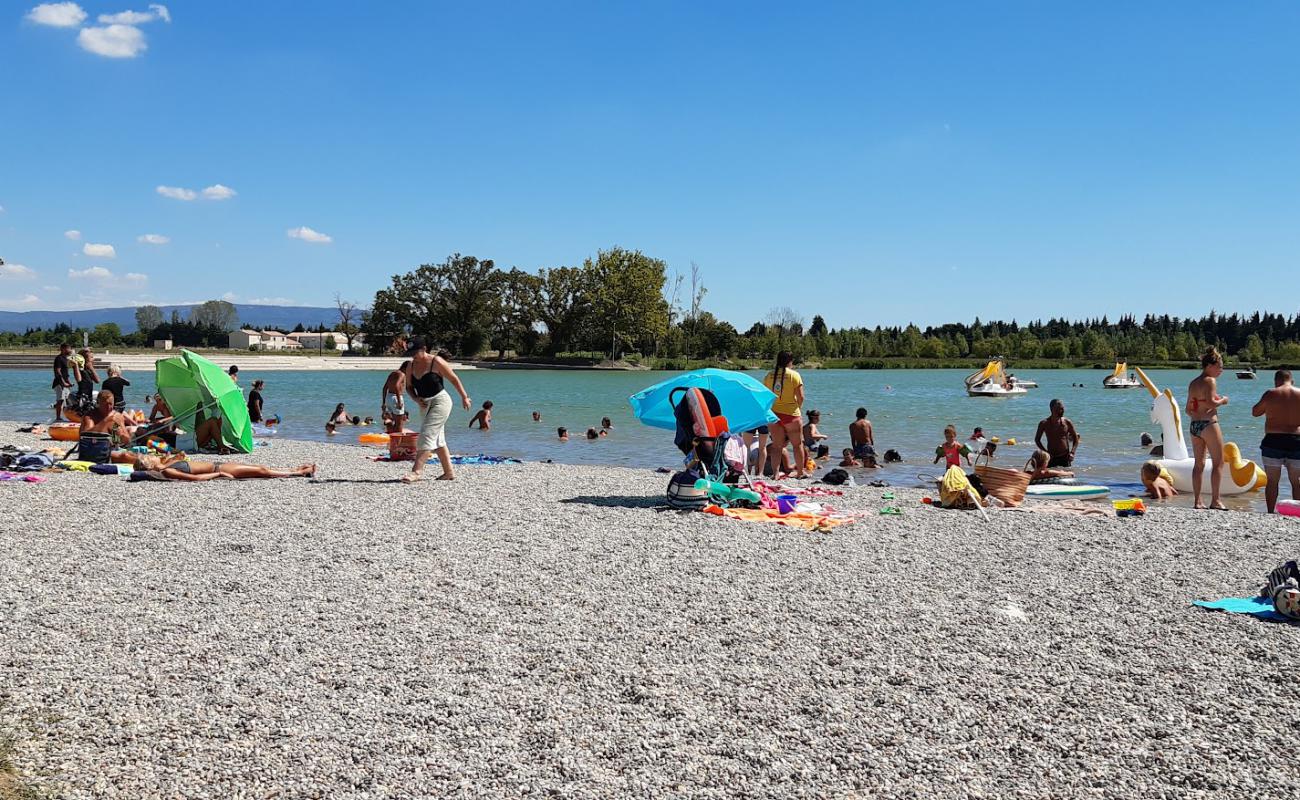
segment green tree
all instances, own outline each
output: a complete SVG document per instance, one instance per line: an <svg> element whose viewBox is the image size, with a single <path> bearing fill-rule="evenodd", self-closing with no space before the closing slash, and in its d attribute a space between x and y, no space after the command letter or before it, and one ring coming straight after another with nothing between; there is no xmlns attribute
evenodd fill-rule
<svg viewBox="0 0 1300 800"><path fill-rule="evenodd" d="M161 309L154 305L145 305L136 308L135 313L136 328L140 332L147 335L164 323L164 318Z"/></svg>
<svg viewBox="0 0 1300 800"><path fill-rule="evenodd" d="M1245 346L1240 350L1238 354L1241 359L1248 362L1255 362L1263 360L1265 356L1265 351L1263 341L1257 333L1251 333L1247 338Z"/></svg>
<svg viewBox="0 0 1300 800"><path fill-rule="evenodd" d="M538 276L514 268L501 276L498 293L492 304L490 327L490 344L498 353L498 358L504 358L506 351L511 349L530 355L540 336L535 326L538 321L538 299L540 295L542 279Z"/></svg>
<svg viewBox="0 0 1300 800"><path fill-rule="evenodd" d="M94 345L100 347L114 346L120 344L122 340L122 333L118 324L111 322L98 324L90 333L90 342Z"/></svg>
<svg viewBox="0 0 1300 800"><path fill-rule="evenodd" d="M557 267L541 270L538 275L537 318L546 328L548 338L546 348L548 354L553 355L571 350L590 325L592 303L590 270L584 267Z"/></svg>
<svg viewBox="0 0 1300 800"><path fill-rule="evenodd" d="M667 333L669 318L669 305L663 294L667 279L665 262L637 252L616 247L598 253L595 259L587 259L583 266L591 275L592 320L589 332L595 349L602 349L607 336L616 350L621 350L626 345L646 351L652 350L656 341Z"/></svg>
<svg viewBox="0 0 1300 800"><path fill-rule="evenodd" d="M190 309L189 322L195 326L213 328L227 332L235 330L239 325L238 312L234 305L224 300L209 300Z"/></svg>

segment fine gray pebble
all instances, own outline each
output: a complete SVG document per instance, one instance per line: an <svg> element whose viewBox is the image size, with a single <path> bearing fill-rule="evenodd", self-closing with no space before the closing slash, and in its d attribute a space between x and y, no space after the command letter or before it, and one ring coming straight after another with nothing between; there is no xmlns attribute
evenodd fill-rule
<svg viewBox="0 0 1300 800"><path fill-rule="evenodd" d="M14 767L30 786L62 798L771 797L1284 797L1294 792L1299 627L1204 611L1190 600L1253 593L1274 564L1300 554L1297 520L1157 507L1138 520L996 511L987 525L977 515L923 507L919 489L896 489L903 516L881 516L882 488L857 487L831 503L867 513L857 523L821 534L664 508L665 476L645 470L540 464L460 468L457 481L400 485L405 465L368 462L363 448L279 440L244 459L284 466L316 462L318 479L163 484L63 473L42 484L0 483L0 735L12 738ZM6 432L0 443L33 444L33 437Z"/></svg>

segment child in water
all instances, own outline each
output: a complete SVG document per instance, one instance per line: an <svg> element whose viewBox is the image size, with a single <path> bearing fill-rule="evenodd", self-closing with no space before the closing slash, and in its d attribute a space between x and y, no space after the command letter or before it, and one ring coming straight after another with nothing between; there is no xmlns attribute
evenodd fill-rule
<svg viewBox="0 0 1300 800"><path fill-rule="evenodd" d="M1037 449L1031 457L1029 464L1025 467L1025 472L1029 473L1031 482L1039 482L1056 478L1072 478L1076 474L1071 470L1047 467L1051 456L1045 451Z"/></svg>
<svg viewBox="0 0 1300 800"><path fill-rule="evenodd" d="M1173 486L1168 472L1156 461L1146 461L1141 468L1141 478L1147 492L1147 496L1156 499L1164 499L1176 496L1178 492Z"/></svg>
<svg viewBox="0 0 1300 800"><path fill-rule="evenodd" d="M842 460L838 466L843 467L853 467L858 466L858 462L854 457L853 452L851 448L844 448L842 452Z"/></svg>
<svg viewBox="0 0 1300 800"><path fill-rule="evenodd" d="M963 456L969 466L971 462L970 455L971 451L968 446L957 441L957 432L954 426L950 425L944 429L944 442L935 448L936 455L933 463L937 464L941 459L945 460L946 467L961 466L961 460Z"/></svg>
<svg viewBox="0 0 1300 800"><path fill-rule="evenodd" d="M480 409L470 421L468 427L472 429L477 422L480 430L487 430L491 428L491 410L493 407L493 401L485 401Z"/></svg>
<svg viewBox="0 0 1300 800"><path fill-rule="evenodd" d="M569 435L566 427L558 427L557 430L557 434L559 441L564 442L569 441Z"/></svg>

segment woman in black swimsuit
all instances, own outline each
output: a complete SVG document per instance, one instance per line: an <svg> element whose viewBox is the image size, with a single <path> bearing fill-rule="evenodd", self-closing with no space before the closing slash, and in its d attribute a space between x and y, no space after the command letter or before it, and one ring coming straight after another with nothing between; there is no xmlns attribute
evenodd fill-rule
<svg viewBox="0 0 1300 800"><path fill-rule="evenodd" d="M444 386L449 381L460 395L462 407L467 411L471 406L471 401L461 382L441 353L431 355L423 338L418 336L411 339L406 354L411 360L406 373L406 388L425 414L417 440L415 460L411 472L402 479L409 483L423 480L423 469L431 454L437 452L443 471L437 480L453 480L454 473L445 436L445 426L453 404Z"/></svg>

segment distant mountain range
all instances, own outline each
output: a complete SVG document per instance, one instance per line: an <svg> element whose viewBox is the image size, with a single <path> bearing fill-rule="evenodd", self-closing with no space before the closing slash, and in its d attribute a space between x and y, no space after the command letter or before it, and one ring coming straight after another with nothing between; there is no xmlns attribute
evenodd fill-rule
<svg viewBox="0 0 1300 800"><path fill-rule="evenodd" d="M116 323L125 334L136 331L135 307L120 307L66 311L26 311L22 312L0 311L0 331L21 333L31 328L50 329L63 322L74 328L90 328L103 323ZM287 306L235 304L242 325L261 328L272 327L288 331L300 323L306 327L314 327L322 324L333 328L338 322L338 311L332 307ZM187 318L192 305L160 305L165 320L170 318L173 310L179 311L182 318Z"/></svg>

